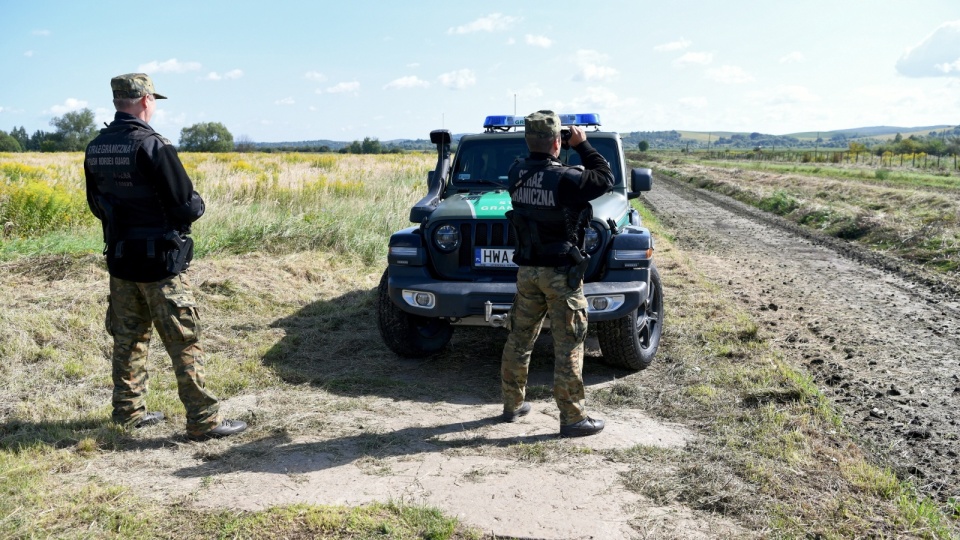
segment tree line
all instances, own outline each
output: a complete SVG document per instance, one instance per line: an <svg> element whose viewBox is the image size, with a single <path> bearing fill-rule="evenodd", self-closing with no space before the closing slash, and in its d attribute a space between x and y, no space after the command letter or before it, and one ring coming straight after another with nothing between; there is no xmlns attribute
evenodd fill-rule
<svg viewBox="0 0 960 540"><path fill-rule="evenodd" d="M256 151L269 152L291 151L310 152L337 152L345 154L367 154L400 153L409 150L402 145L384 145L376 138L366 137L361 141L356 140L336 148L326 145L259 145L242 134L235 142L233 134L220 122L203 122L181 129L178 150L185 152L229 152L233 151L250 152ZM83 151L89 142L99 134L93 111L85 108L78 111L67 112L63 116L53 118L49 123L56 129L51 132L38 130L29 136L23 126L13 128L9 133L0 130L0 152L66 152Z"/></svg>

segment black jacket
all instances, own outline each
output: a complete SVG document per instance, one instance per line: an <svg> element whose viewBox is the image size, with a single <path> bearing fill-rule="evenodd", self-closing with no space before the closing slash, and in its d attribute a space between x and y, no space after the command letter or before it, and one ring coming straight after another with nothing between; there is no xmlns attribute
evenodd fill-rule
<svg viewBox="0 0 960 540"><path fill-rule="evenodd" d="M603 156L586 141L573 148L580 156L583 167L565 166L550 154L533 152L529 157L514 164L508 175L512 205L515 211L527 219L536 221L537 239L518 238L518 242L534 241L529 256L524 248L514 253L514 262L520 265L533 266L560 266L571 264L567 249L570 245L578 246L582 243L585 223L576 223L576 217L588 208L589 202L609 191L614 185L613 173Z"/></svg>
<svg viewBox="0 0 960 540"><path fill-rule="evenodd" d="M84 167L88 205L95 216L109 226L110 234L105 240L108 269L111 275L126 280L141 282L154 282L174 275L167 270L164 255L173 245L163 239L164 233L173 230L188 234L191 224L202 216L205 208L170 141L157 134L147 123L127 113L117 112L114 121L87 146Z"/></svg>

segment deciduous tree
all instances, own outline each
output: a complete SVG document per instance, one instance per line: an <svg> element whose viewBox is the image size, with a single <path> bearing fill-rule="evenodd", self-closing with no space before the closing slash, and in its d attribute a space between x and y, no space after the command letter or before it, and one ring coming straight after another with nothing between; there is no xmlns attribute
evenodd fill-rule
<svg viewBox="0 0 960 540"><path fill-rule="evenodd" d="M61 151L83 151L86 146L97 134L94 112L87 108L76 111L67 112L63 116L51 118L50 125L56 128L55 135L52 139L55 143L54 149Z"/></svg>
<svg viewBox="0 0 960 540"><path fill-rule="evenodd" d="M222 123L215 122L199 123L181 130L179 147L181 151L206 152L229 152L234 150L233 136Z"/></svg>

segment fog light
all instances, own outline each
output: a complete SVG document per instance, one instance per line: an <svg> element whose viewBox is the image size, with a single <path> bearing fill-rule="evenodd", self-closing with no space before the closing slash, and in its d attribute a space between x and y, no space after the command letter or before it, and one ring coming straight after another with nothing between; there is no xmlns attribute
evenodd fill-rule
<svg viewBox="0 0 960 540"><path fill-rule="evenodd" d="M588 311L594 313L607 313L616 311L624 305L625 301L625 296L621 294L589 296L587 298Z"/></svg>
<svg viewBox="0 0 960 540"><path fill-rule="evenodd" d="M436 299L433 293L409 290L402 290L402 297L407 304L414 307L427 308L431 308L435 307Z"/></svg>

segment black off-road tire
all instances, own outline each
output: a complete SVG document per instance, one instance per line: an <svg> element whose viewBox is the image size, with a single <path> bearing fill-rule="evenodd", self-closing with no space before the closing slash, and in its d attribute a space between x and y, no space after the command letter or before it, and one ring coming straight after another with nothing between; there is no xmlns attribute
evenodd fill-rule
<svg viewBox="0 0 960 540"><path fill-rule="evenodd" d="M454 330L448 321L409 314L396 306L391 300L388 293L388 271L384 271L378 288L377 321L380 334L385 344L397 355L408 358L422 358L438 352L449 343Z"/></svg>
<svg viewBox="0 0 960 540"><path fill-rule="evenodd" d="M651 265L651 277L647 301L635 311L619 319L597 323L597 334L602 354L603 361L611 366L633 370L643 370L651 364L658 348L663 327L663 299L662 286L659 273L655 266Z"/></svg>

